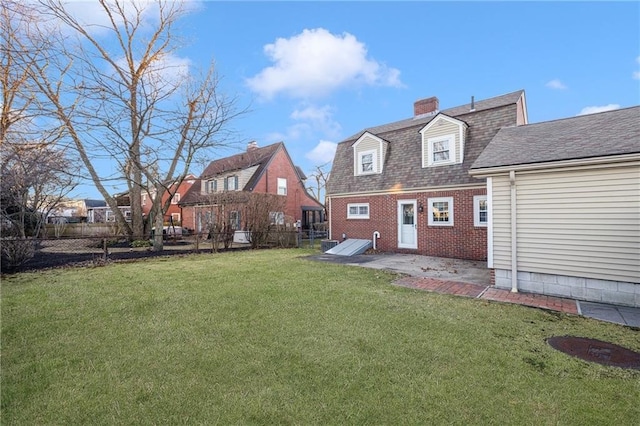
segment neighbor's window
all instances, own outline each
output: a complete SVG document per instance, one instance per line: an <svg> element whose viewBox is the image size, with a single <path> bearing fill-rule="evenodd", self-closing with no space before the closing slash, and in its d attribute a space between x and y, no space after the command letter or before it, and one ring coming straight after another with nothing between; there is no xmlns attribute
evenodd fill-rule
<svg viewBox="0 0 640 426"><path fill-rule="evenodd" d="M175 193L172 198L171 203L172 204L178 204L180 201L180 193Z"/></svg>
<svg viewBox="0 0 640 426"><path fill-rule="evenodd" d="M275 225L284 225L285 221L284 212L270 212L269 215L270 220L270 224Z"/></svg>
<svg viewBox="0 0 640 426"><path fill-rule="evenodd" d="M230 176L226 178L225 179L225 190L238 190L238 176Z"/></svg>
<svg viewBox="0 0 640 426"><path fill-rule="evenodd" d="M237 211L231 211L229 215L229 223L232 229L236 230L240 229L240 213Z"/></svg>
<svg viewBox="0 0 640 426"><path fill-rule="evenodd" d="M208 185L207 190L208 193L212 193L217 191L217 180L213 179L215 180L212 180L208 181Z"/></svg>
<svg viewBox="0 0 640 426"><path fill-rule="evenodd" d="M287 195L287 179L285 178L277 178L277 194L280 195Z"/></svg>
<svg viewBox="0 0 640 426"><path fill-rule="evenodd" d="M172 213L171 216L171 220L174 225L180 224L181 218L181 217L180 213Z"/></svg>
<svg viewBox="0 0 640 426"><path fill-rule="evenodd" d="M358 174L364 175L365 174L371 174L377 172L377 162L376 151L363 151L358 154Z"/></svg>
<svg viewBox="0 0 640 426"><path fill-rule="evenodd" d="M428 205L429 211L428 220L428 224L431 226L453 226L453 197L440 197L438 198L428 198Z"/></svg>
<svg viewBox="0 0 640 426"><path fill-rule="evenodd" d="M428 139L428 166L443 164L447 164L455 162L455 138L452 134L447 136Z"/></svg>
<svg viewBox="0 0 640 426"><path fill-rule="evenodd" d="M369 219L369 203L362 203L360 204L348 204L347 209L347 219Z"/></svg>
<svg viewBox="0 0 640 426"><path fill-rule="evenodd" d="M480 195L478 196L474 196L474 226L479 227L483 227L487 226L488 218L488 204L486 195Z"/></svg>

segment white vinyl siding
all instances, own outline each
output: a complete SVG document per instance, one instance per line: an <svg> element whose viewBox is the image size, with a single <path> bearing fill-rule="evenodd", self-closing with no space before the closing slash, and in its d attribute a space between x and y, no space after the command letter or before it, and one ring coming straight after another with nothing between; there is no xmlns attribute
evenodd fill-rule
<svg viewBox="0 0 640 426"><path fill-rule="evenodd" d="M640 178L640 165L548 172L516 173L517 197L517 238L518 270L551 274L578 276L597 279L640 283ZM494 178L493 220L494 224L494 267L510 269L509 256L504 255L510 253L509 216L509 178Z"/></svg>
<svg viewBox="0 0 640 426"><path fill-rule="evenodd" d="M511 239L510 186L508 174L504 176L497 176L492 178L492 187L491 214L493 229L493 252L494 268L510 269L511 255Z"/></svg>

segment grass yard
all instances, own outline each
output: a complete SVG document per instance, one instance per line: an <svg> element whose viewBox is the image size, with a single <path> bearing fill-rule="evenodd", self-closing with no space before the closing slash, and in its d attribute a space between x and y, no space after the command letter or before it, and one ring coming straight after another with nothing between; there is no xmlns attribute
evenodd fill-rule
<svg viewBox="0 0 640 426"><path fill-rule="evenodd" d="M398 424L637 425L640 418L640 372L585 362L558 352L545 343L547 336L570 335L600 339L640 351L640 331L613 324L523 307L417 291L391 285L395 276L377 270L314 262L304 258L313 251L293 249L198 255L155 259L97 267L20 274L2 278L1 395L3 425L84 424L323 424Z"/></svg>

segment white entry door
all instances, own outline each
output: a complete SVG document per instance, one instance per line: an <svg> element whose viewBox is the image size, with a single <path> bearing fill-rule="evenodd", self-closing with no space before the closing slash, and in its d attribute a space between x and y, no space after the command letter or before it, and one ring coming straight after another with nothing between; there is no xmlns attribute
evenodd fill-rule
<svg viewBox="0 0 640 426"><path fill-rule="evenodd" d="M398 248L404 248L417 249L417 234L416 211L416 200L400 200L398 203Z"/></svg>

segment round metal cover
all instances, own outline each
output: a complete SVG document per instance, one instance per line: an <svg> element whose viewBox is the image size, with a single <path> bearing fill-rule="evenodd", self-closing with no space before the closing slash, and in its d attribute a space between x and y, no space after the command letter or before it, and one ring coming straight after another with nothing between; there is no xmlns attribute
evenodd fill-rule
<svg viewBox="0 0 640 426"><path fill-rule="evenodd" d="M546 339L548 344L554 348L565 353L579 358L588 361L610 366L613 366L630 369L640 369L640 353L636 352L615 344L594 339L570 336L559 336Z"/></svg>

